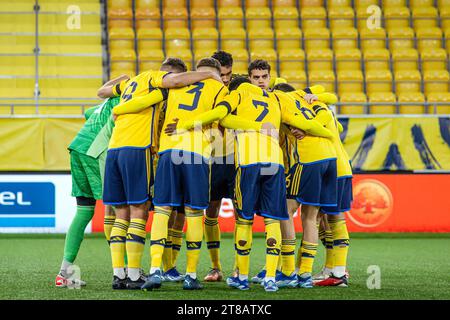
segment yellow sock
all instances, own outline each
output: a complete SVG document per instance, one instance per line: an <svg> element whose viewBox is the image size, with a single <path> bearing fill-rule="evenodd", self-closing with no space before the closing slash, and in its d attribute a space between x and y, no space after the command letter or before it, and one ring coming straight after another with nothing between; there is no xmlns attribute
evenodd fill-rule
<svg viewBox="0 0 450 320"><path fill-rule="evenodd" d="M333 269L334 265L334 261L333 242L333 238L331 230L326 230L325 233L326 260L325 267L330 270Z"/></svg>
<svg viewBox="0 0 450 320"><path fill-rule="evenodd" d="M314 260L317 250L317 244L315 243L311 243L303 240L301 246L299 250L300 260L300 268L298 272L299 276L300 275L304 273L312 273L313 266Z"/></svg>
<svg viewBox="0 0 450 320"><path fill-rule="evenodd" d="M333 274L338 277L342 277L345 273L347 263L347 259L349 243L349 236L345 219L338 219L336 220L330 220L329 222L333 237L334 266L333 270Z"/></svg>
<svg viewBox="0 0 450 320"><path fill-rule="evenodd" d="M164 250L164 246L167 238L168 230L168 221L170 216L171 210L167 210L161 207L155 207L155 208L151 230L151 241L150 248L151 264L151 268L161 268L162 257Z"/></svg>
<svg viewBox="0 0 450 320"><path fill-rule="evenodd" d="M200 255L200 251L203 237L203 210L197 210L185 207L185 211L187 224L186 235L187 256L186 267L186 274L196 274L197 267Z"/></svg>
<svg viewBox="0 0 450 320"><path fill-rule="evenodd" d="M220 243L221 237L220 228L218 222L218 218L213 218L205 217L204 225L205 239L212 264L212 268L222 270L220 259Z"/></svg>
<svg viewBox="0 0 450 320"><path fill-rule="evenodd" d="M129 224L129 221L121 219L115 219L113 227L111 231L110 242L110 248L112 260L112 264L113 268L124 268L125 265L124 260L126 241L126 237Z"/></svg>
<svg viewBox="0 0 450 320"><path fill-rule="evenodd" d="M269 278L275 277L276 272L279 258L281 249L281 235L280 222L277 220L265 218L264 221L265 225L266 237L266 277Z"/></svg>
<svg viewBox="0 0 450 320"><path fill-rule="evenodd" d="M162 255L163 271L165 272L172 268L172 247L173 229L171 228L168 229L168 234L166 242L164 248L163 257Z"/></svg>
<svg viewBox="0 0 450 320"><path fill-rule="evenodd" d="M238 270L237 263L238 255L236 249L234 253L234 258L233 271ZM235 222L234 231L234 238L236 244L237 225L237 221Z"/></svg>
<svg viewBox="0 0 450 320"><path fill-rule="evenodd" d="M108 244L110 243L110 239L112 230L115 220L115 216L113 215L105 215L104 218L104 233Z"/></svg>
<svg viewBox="0 0 450 320"><path fill-rule="evenodd" d="M128 230L126 244L126 249L128 260L128 268L132 268L141 269L141 260L144 248L146 235L145 226L147 221L143 219L131 219Z"/></svg>
<svg viewBox="0 0 450 320"><path fill-rule="evenodd" d="M252 244L252 230L253 220L247 220L239 217L236 223L235 229L236 229L235 243L236 259L236 266L239 271L239 275L248 276L249 272L250 258L249 253L250 255Z"/></svg>
<svg viewBox="0 0 450 320"><path fill-rule="evenodd" d="M317 224L318 235L319 239L322 243L325 248L326 246L326 232L322 225L323 224Z"/></svg>
<svg viewBox="0 0 450 320"><path fill-rule="evenodd" d="M295 252L296 240L294 239L282 239L281 250L281 259L278 260L282 261L282 271L284 275L289 276L295 271Z"/></svg>
<svg viewBox="0 0 450 320"><path fill-rule="evenodd" d="M172 267L175 267L178 256L181 249L182 241L183 239L182 230L177 230L173 229L172 232Z"/></svg>

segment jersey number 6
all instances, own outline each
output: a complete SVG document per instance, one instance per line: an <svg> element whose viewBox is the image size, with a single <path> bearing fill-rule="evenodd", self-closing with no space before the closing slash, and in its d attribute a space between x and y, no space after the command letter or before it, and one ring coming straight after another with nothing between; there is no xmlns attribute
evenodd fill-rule
<svg viewBox="0 0 450 320"><path fill-rule="evenodd" d="M194 88L190 89L191 90L186 91L186 93L191 94L195 94L192 105L181 104L180 103L178 108L181 109L189 111L191 111L195 110L198 106L199 101L201 93L202 88L204 87L204 83L200 82L199 82L195 84L194 83Z"/></svg>

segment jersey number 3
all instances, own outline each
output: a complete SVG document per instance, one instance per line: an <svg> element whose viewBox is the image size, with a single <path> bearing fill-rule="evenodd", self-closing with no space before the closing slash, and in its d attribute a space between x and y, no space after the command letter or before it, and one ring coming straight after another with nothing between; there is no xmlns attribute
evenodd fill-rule
<svg viewBox="0 0 450 320"><path fill-rule="evenodd" d="M191 94L195 94L193 99L193 103L190 105L183 104L179 104L179 109L188 110L186 111L191 111L195 110L198 106L199 101L201 93L202 88L204 87L204 83L200 82L193 84L194 88L190 89L191 90L186 91L186 93Z"/></svg>

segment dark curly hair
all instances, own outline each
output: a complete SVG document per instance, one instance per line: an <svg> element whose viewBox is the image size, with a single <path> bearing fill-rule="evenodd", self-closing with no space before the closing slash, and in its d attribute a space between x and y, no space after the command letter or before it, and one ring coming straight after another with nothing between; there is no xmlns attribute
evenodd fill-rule
<svg viewBox="0 0 450 320"><path fill-rule="evenodd" d="M271 69L271 68L269 63L266 60L256 59L249 64L248 69L248 73L249 77L251 75L251 71L256 69L257 70L268 70L269 74Z"/></svg>
<svg viewBox="0 0 450 320"><path fill-rule="evenodd" d="M233 63L233 59L231 54L227 52L223 51L216 51L211 57L219 61L222 67L232 67Z"/></svg>
<svg viewBox="0 0 450 320"><path fill-rule="evenodd" d="M232 79L228 87L229 91L231 91L235 90L243 83L251 83L248 77L240 76L241 77L236 77Z"/></svg>

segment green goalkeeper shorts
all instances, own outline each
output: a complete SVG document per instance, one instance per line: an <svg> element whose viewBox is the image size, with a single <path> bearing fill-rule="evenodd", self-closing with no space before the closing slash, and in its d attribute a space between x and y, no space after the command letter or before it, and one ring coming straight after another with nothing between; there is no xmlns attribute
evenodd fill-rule
<svg viewBox="0 0 450 320"><path fill-rule="evenodd" d="M100 165L99 160L73 150L70 153L70 158L72 181L72 196L77 197L84 197L97 199L102 199L102 194L103 192Z"/></svg>

